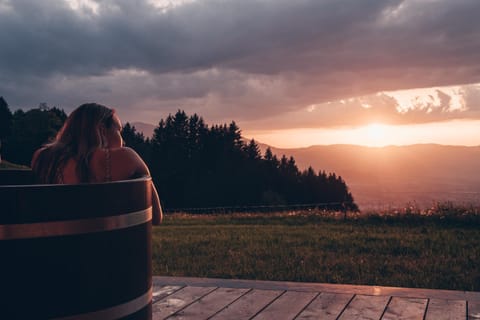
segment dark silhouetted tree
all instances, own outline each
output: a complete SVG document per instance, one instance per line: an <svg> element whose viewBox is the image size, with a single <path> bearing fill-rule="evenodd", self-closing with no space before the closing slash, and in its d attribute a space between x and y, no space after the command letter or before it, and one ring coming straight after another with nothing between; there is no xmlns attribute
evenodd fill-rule
<svg viewBox="0 0 480 320"><path fill-rule="evenodd" d="M2 146L2 140L5 144L4 140L8 137L10 136L11 132L12 124L12 120L13 116L9 108L7 103L2 96L1 98L0 96L0 160L1 162Z"/></svg>
<svg viewBox="0 0 480 320"><path fill-rule="evenodd" d="M260 149L254 139L252 139L244 148L244 150L248 158L249 159L254 161L257 160L261 159Z"/></svg>
<svg viewBox="0 0 480 320"><path fill-rule="evenodd" d="M151 158L151 154L150 141L147 137L147 140L143 134L143 133L137 131L135 127L128 122L122 127L122 137L124 141L124 145L133 149L136 150L139 155L143 158L145 162L150 163Z"/></svg>
<svg viewBox="0 0 480 320"><path fill-rule="evenodd" d="M269 205L294 205L303 204L320 205L324 208L339 210L358 210L344 180L335 174L322 171L315 173L312 167L300 172L293 157L281 156L280 161L270 148L267 148L263 157L255 140L244 142L241 136L241 130L233 121L229 124L207 126L201 117L195 114L189 117L183 110L179 110L174 114L160 120L151 139L147 139L127 122L122 132L125 145L134 149L146 160L161 197L165 209ZM66 116L62 109L50 108L45 104L41 104L38 108L27 111L17 110L12 117L11 133L5 140L5 158L20 164L29 164L34 151L54 136L65 120Z"/></svg>
<svg viewBox="0 0 480 320"><path fill-rule="evenodd" d="M152 174L159 187L166 209L198 207L257 205L272 205L310 203L329 203L337 209L341 209L348 205L348 209L355 210L356 206L344 182L333 174L327 175L321 172L317 175L311 167L304 172L300 172L293 157L282 156L280 161L268 147L263 158L256 142L252 140L246 143L242 140L241 131L235 122L209 127L196 115L189 117L180 109L175 115L170 115L164 120L160 120L151 142L152 154L151 164ZM340 202L350 203L339 205Z"/></svg>
<svg viewBox="0 0 480 320"><path fill-rule="evenodd" d="M0 140L2 140L9 136L11 134L12 122L13 116L6 101L5 101L3 97L0 97Z"/></svg>
<svg viewBox="0 0 480 320"><path fill-rule="evenodd" d="M54 137L63 124L66 118L66 114L61 110L57 108L50 109L46 104L41 104L38 108L27 111L18 110L14 112L12 120L12 128L10 136L5 139L3 157L8 160L15 163L25 165L29 165L34 151Z"/></svg>

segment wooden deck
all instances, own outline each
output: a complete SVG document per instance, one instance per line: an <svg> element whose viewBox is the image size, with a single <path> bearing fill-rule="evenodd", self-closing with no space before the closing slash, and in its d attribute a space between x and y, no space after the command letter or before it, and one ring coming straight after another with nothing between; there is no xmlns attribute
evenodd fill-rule
<svg viewBox="0 0 480 320"><path fill-rule="evenodd" d="M154 277L153 302L153 319L227 319L231 320L252 319L258 320L263 319L279 320L286 319L414 319L436 320L451 319L480 319L480 292L473 292L369 286L263 281L168 277Z"/></svg>

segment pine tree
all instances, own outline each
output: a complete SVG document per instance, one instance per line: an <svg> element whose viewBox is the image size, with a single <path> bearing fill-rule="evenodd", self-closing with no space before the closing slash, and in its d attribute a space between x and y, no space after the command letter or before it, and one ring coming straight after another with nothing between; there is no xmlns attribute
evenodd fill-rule
<svg viewBox="0 0 480 320"><path fill-rule="evenodd" d="M260 160L261 158L260 150L258 145L255 141L254 139L251 139L249 143L244 148L244 150L246 154L248 159L253 160Z"/></svg>
<svg viewBox="0 0 480 320"><path fill-rule="evenodd" d="M129 123L125 124L122 134L126 145L135 149L147 162L166 209L193 207L235 206L254 205L293 205L303 203L315 204L326 203L325 208L335 210L358 210L346 183L341 176L323 171L316 172L311 167L300 173L294 158L284 155L279 159L269 147L262 158L257 142L253 139L247 142L242 141L240 128L233 121L229 124L207 126L201 117L195 114L189 117L184 111L178 110L177 113L160 120L151 140L146 138ZM3 122L10 115L12 120L11 133L5 143L5 156L19 164L29 164L33 151L54 136L65 120L66 114L58 108L49 108L47 103L26 112L18 109L12 116L3 98L0 101L0 112L3 110L7 116L0 118Z"/></svg>
<svg viewBox="0 0 480 320"><path fill-rule="evenodd" d="M4 157L10 161L19 164L26 165L30 164L33 153L44 144L52 140L65 121L62 115L63 111L56 109L53 111L44 104L41 107L24 112L18 109L13 115L12 128L12 133L5 143L4 150Z"/></svg>
<svg viewBox="0 0 480 320"><path fill-rule="evenodd" d="M2 140L9 136L11 134L12 126L12 122L13 116L6 101L5 101L3 97L0 97L0 140Z"/></svg>

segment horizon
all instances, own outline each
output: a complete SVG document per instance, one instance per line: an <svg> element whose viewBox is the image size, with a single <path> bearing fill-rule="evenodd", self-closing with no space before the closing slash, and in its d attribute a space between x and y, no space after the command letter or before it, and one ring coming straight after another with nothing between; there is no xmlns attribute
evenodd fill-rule
<svg viewBox="0 0 480 320"><path fill-rule="evenodd" d="M445 123L435 123L423 125L410 125L406 128L401 128L406 126L387 125L380 123L374 123L363 126L349 128L329 129L293 129L275 132L265 132L259 131L251 133L247 132L246 136L250 136L254 139L270 145L274 145L280 148L299 148L320 145L355 145L376 148L392 146L402 146L431 144L451 146L480 146L480 121L469 121L466 125L462 123L451 124ZM440 131L433 135L429 134L431 129Z"/></svg>
<svg viewBox="0 0 480 320"><path fill-rule="evenodd" d="M5 50L0 51L0 96L4 97L12 110L33 108L44 102L70 112L82 103L93 101L115 108L124 122L149 122L173 114L179 109L202 116L209 123L224 123L235 120L246 136L282 148L304 147L310 145L352 144L376 147L425 143L473 146L480 145L480 70L477 66L480 58L480 22L474 13L480 11L480 2L475 0L453 1L445 0L427 1L377 0L361 3L355 0L309 0L293 3L288 0L270 2L225 0L219 6L217 0L149 0L131 1L65 0L56 2L0 0L0 36Z"/></svg>
<svg viewBox="0 0 480 320"><path fill-rule="evenodd" d="M242 129L240 126L240 130L242 130L242 138L246 140L254 140L259 144L264 144L277 149L302 149L314 147L319 146L356 146L372 148L404 147L422 145L435 145L449 147L480 147L480 142L476 144L465 145L465 144L446 143L427 141L419 141L410 143L396 144L375 144L373 145L357 143L340 142L324 143L297 145L293 146L283 145L279 145L275 143L269 143L268 139L263 140L258 138L258 135L244 134ZM153 124L139 121L127 121L130 125L134 126L137 131L143 133L145 137L151 137L153 133L153 129L157 126ZM150 135L145 132L145 130L151 130L152 133Z"/></svg>

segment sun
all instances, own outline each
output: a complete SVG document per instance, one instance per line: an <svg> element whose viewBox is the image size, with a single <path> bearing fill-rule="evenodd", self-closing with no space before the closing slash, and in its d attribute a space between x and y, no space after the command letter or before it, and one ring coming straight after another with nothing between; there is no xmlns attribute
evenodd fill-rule
<svg viewBox="0 0 480 320"><path fill-rule="evenodd" d="M383 146L387 144L388 144L389 138L388 130L388 126L385 125L380 123L371 123L365 127L365 131L366 139L367 139L366 144L373 146Z"/></svg>

